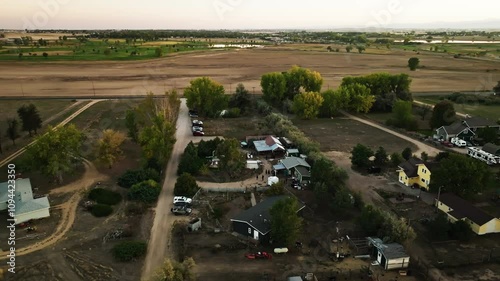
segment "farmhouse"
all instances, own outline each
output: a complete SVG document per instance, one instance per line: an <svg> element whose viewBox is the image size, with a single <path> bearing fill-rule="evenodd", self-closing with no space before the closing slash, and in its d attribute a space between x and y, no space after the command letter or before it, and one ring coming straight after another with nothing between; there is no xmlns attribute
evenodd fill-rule
<svg viewBox="0 0 500 281"><path fill-rule="evenodd" d="M471 117L465 119L462 121L458 121L448 126L443 126L437 129L434 138L437 139L449 141L453 138L456 137L466 141L470 141L475 136L478 129L482 128L491 127L496 128L500 131L500 126L494 122L490 120L479 117Z"/></svg>
<svg viewBox="0 0 500 281"><path fill-rule="evenodd" d="M234 231L239 234L253 239L260 242L265 243L269 242L270 238L271 224L271 217L269 211L274 204L279 200L287 198L287 196L274 196L268 198L252 207L240 213L231 220ZM299 209L297 212L301 211L306 206L299 202Z"/></svg>
<svg viewBox="0 0 500 281"><path fill-rule="evenodd" d="M382 240L378 238L374 238L368 237L369 246L373 246L372 251L372 256L376 257L376 260L380 266L386 270L397 269L408 268L410 260L410 256L406 253L404 247L401 245L396 243L384 244Z"/></svg>
<svg viewBox="0 0 500 281"><path fill-rule="evenodd" d="M449 221L454 222L460 220L462 220L470 224L471 228L476 234L481 235L492 233L500 233L500 219L492 216L486 213L482 210L474 206L469 202L451 193L441 194L436 200L437 208L447 214Z"/></svg>
<svg viewBox="0 0 500 281"><path fill-rule="evenodd" d="M287 157L280 160L279 163L273 166L273 169L278 172L283 170L286 176L292 176L298 179L299 182L310 180L310 171L311 167L303 158L295 157Z"/></svg>
<svg viewBox="0 0 500 281"><path fill-rule="evenodd" d="M44 218L50 216L49 209L50 205L47 197L33 198L33 194L31 184L29 179L17 179L15 183L15 214L16 224L22 223L30 220ZM0 183L0 211L7 210L8 208L8 182Z"/></svg>
<svg viewBox="0 0 500 281"><path fill-rule="evenodd" d="M275 154L283 154L285 151L285 149L281 142L275 137L271 136L267 136L264 140L260 140L254 141L253 142L255 148L259 154L266 154L270 153Z"/></svg>
<svg viewBox="0 0 500 281"><path fill-rule="evenodd" d="M399 182L403 184L408 187L417 185L419 188L423 188L427 190L429 189L430 178L431 176L431 172L424 162L420 158L411 157L410 159L400 164L397 171L399 174L398 179L399 177Z"/></svg>

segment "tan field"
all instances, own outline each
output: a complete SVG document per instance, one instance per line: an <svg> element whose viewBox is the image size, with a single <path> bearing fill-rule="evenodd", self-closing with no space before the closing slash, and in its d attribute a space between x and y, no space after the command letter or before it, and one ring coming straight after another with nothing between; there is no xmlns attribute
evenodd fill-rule
<svg viewBox="0 0 500 281"><path fill-rule="evenodd" d="M475 91L490 90L500 78L499 62L476 59L455 59L451 55L426 53L416 55L411 51L393 50L390 54L356 53L328 53L323 50L305 51L291 50L289 46L247 50L222 51L183 54L147 61L57 62L34 63L20 62L0 62L0 72L1 96L51 96L55 97L72 96L113 96L142 95L148 91L159 94L172 88L182 89L188 85L190 80L202 76L209 76L223 84L227 91L235 89L237 83L243 83L251 92L260 93L260 76L264 73L274 71L284 71L295 64L318 71L324 76L324 89L337 87L345 76L369 74L375 72L406 73L412 77L413 81L411 88L413 92L460 91ZM419 56L423 68L412 72L406 67L408 59L413 56Z"/></svg>

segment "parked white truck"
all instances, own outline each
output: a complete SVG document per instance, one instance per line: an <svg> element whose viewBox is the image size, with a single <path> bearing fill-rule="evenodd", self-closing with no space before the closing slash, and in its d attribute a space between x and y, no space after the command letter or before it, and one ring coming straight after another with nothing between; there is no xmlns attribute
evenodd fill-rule
<svg viewBox="0 0 500 281"><path fill-rule="evenodd" d="M459 147L465 147L467 146L467 142L459 138L455 137L453 138L451 138L451 143L456 146Z"/></svg>

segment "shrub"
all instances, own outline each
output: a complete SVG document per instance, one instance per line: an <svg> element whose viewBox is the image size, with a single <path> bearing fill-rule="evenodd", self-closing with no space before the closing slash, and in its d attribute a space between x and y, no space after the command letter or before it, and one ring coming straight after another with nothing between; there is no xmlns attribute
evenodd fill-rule
<svg viewBox="0 0 500 281"><path fill-rule="evenodd" d="M129 199L141 201L145 203L154 203L157 199L161 191L161 187L156 181L152 180L147 180L140 183L134 185L129 189L128 195Z"/></svg>
<svg viewBox="0 0 500 281"><path fill-rule="evenodd" d="M150 179L155 181L158 182L160 181L160 177L159 173L155 169L147 168L148 169L138 170L127 170L123 175L119 177L117 181L118 185L125 188L129 188L136 184Z"/></svg>
<svg viewBox="0 0 500 281"><path fill-rule="evenodd" d="M225 118L236 118L240 116L241 112L242 111L238 108L230 108L224 115Z"/></svg>
<svg viewBox="0 0 500 281"><path fill-rule="evenodd" d="M95 201L99 204L114 205L118 204L122 200L122 196L119 193L105 189L101 188L96 188L92 190L91 190L88 196L89 199Z"/></svg>
<svg viewBox="0 0 500 281"><path fill-rule="evenodd" d="M174 187L174 195L179 196L184 196L191 197L195 195L198 191L200 188L197 184L195 179L191 174L187 173L183 173L177 180Z"/></svg>
<svg viewBox="0 0 500 281"><path fill-rule="evenodd" d="M279 182L271 185L269 189L265 191L265 194L269 196L274 196L283 195L285 191L284 183L283 182Z"/></svg>
<svg viewBox="0 0 500 281"><path fill-rule="evenodd" d="M143 241L125 241L115 245L112 249L112 254L115 259L122 262L126 262L134 260L134 259L142 256L146 253L147 249L147 243Z"/></svg>
<svg viewBox="0 0 500 281"><path fill-rule="evenodd" d="M102 204L94 204L90 210L90 212L96 217L105 217L111 214L113 211L112 207L108 205Z"/></svg>

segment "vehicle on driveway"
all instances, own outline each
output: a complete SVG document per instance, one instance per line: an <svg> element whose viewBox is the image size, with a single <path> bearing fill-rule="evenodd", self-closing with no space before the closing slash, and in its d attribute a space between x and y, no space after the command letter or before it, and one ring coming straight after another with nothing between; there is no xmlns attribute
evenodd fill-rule
<svg viewBox="0 0 500 281"><path fill-rule="evenodd" d="M183 207L175 207L171 208L171 212L175 215L187 215L191 214L192 210L192 209L185 206Z"/></svg>
<svg viewBox="0 0 500 281"><path fill-rule="evenodd" d="M203 126L203 122L199 120L193 120L192 122L192 126L204 127Z"/></svg>
<svg viewBox="0 0 500 281"><path fill-rule="evenodd" d="M196 126L192 126L192 130L193 132L198 131L203 132L203 127Z"/></svg>
<svg viewBox="0 0 500 281"><path fill-rule="evenodd" d="M272 259L272 255L270 253L264 252L257 252L255 253L249 253L245 254L245 257L248 259Z"/></svg>
<svg viewBox="0 0 500 281"><path fill-rule="evenodd" d="M193 131L193 136L204 136L205 135L203 131Z"/></svg>
<svg viewBox="0 0 500 281"><path fill-rule="evenodd" d="M195 110L189 110L189 116L192 118L197 118L198 116L198 112Z"/></svg>
<svg viewBox="0 0 500 281"><path fill-rule="evenodd" d="M454 147L454 145L448 141L443 141L442 144L443 146L450 147Z"/></svg>
<svg viewBox="0 0 500 281"><path fill-rule="evenodd" d="M180 202L184 202L190 204L192 203L192 199L184 196L175 196L173 200L173 202L174 204Z"/></svg>
<svg viewBox="0 0 500 281"><path fill-rule="evenodd" d="M467 142L466 141L459 138L454 137L454 138L451 139L451 143L458 147L465 147L467 146Z"/></svg>

